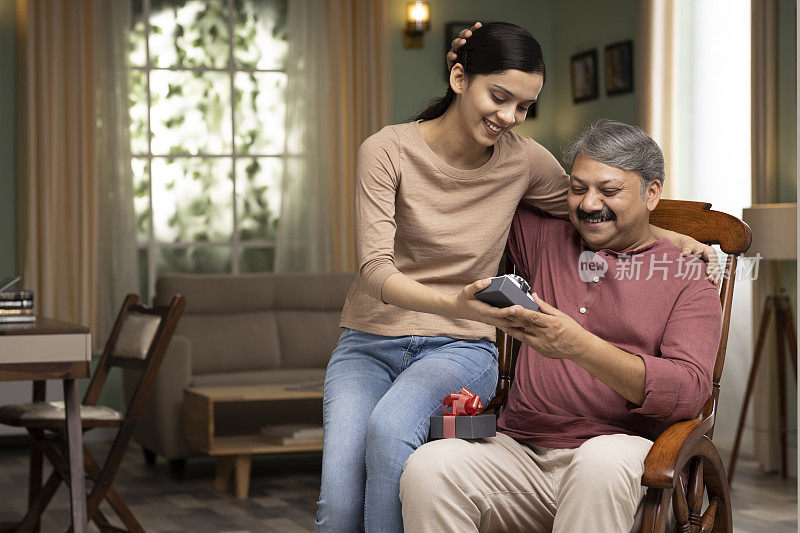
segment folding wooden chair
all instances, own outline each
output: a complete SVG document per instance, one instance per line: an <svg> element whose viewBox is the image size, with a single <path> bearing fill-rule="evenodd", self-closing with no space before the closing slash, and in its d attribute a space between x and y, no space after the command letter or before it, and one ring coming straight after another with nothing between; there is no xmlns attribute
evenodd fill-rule
<svg viewBox="0 0 800 533"><path fill-rule="evenodd" d="M749 227L736 217L720 212L710 210L711 204L706 203L662 199L650 218L651 224L687 235L707 244L719 244L722 251L728 254L720 294L723 315L722 330L714 367L712 394L696 418L674 423L656 439L646 459L642 484L647 487L641 532L646 533L665 531L669 510L674 513L677 530L682 533L692 533L700 531L729 532L733 530L729 487L723 464L712 440L719 391L727 344L738 255L746 252L750 245L751 235ZM486 407L499 415L506 403L513 379L520 343L497 330L497 344L499 351L499 379L494 399ZM504 273L514 273L514 266L507 256ZM680 474L685 470L688 474L688 484L684 487ZM708 504L704 509L704 495Z"/></svg>
<svg viewBox="0 0 800 533"><path fill-rule="evenodd" d="M140 306L138 296L130 294L125 298L80 408L82 428L88 430L97 427L114 427L118 429L109 453L100 466L84 445L85 472L94 483L87 500L87 516L102 530L115 530L98 507L105 498L130 532L144 532L142 527L114 488L113 483L141 412L185 305L185 298L176 295L168 306L151 308ZM55 468L44 486L39 488L41 481L41 465L31 464L31 499L28 512L17 531L32 531L38 528L40 518L62 481L69 485L69 462L64 450L65 415L62 402L35 402L28 404L7 405L0 407L0 423L25 427L39 450ZM120 367L141 369L141 377L124 414L96 403L112 367Z"/></svg>

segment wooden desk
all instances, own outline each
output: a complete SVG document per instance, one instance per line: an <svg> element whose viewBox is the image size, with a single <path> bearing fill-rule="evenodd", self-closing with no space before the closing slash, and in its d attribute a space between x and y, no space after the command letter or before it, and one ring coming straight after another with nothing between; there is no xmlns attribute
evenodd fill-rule
<svg viewBox="0 0 800 533"><path fill-rule="evenodd" d="M71 509L73 531L84 533L87 527L86 496L84 477L82 430L80 416L80 401L76 379L90 377L91 340L88 328L52 319L40 318L31 323L0 323L0 381L15 381L30 380L43 383L43 380L58 379L63 380L66 416L67 442L69 451L70 475ZM41 385L34 384L35 389L44 390Z"/></svg>

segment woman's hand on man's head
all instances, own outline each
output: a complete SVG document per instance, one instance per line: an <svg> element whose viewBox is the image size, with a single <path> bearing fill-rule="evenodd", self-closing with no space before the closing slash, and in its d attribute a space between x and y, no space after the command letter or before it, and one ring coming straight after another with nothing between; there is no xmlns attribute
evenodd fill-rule
<svg viewBox="0 0 800 533"><path fill-rule="evenodd" d="M463 29L459 34L458 38L454 39L451 44L451 49L446 55L447 67L449 71L453 66L457 58L457 50L466 43L466 39L472 36L472 32L482 26L481 22L476 22L472 28Z"/></svg>

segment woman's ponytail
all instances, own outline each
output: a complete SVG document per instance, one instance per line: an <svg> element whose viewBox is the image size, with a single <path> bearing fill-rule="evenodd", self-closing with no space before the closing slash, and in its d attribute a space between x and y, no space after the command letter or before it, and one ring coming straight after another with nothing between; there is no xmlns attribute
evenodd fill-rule
<svg viewBox="0 0 800 533"><path fill-rule="evenodd" d="M437 118L444 114L451 104L455 99L455 92L449 86L446 93L443 97L434 100L429 104L427 108L413 118L412 121L418 121L420 120L425 121Z"/></svg>

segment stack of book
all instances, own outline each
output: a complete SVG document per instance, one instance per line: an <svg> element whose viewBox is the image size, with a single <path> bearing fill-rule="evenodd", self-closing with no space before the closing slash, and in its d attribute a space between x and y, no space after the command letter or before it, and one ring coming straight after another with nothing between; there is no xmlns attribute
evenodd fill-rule
<svg viewBox="0 0 800 533"><path fill-rule="evenodd" d="M324 380L313 380L312 381L308 381L290 384L285 387L287 391L291 390L302 391L323 391L324 385Z"/></svg>
<svg viewBox="0 0 800 533"><path fill-rule="evenodd" d="M34 296L32 291L28 290L20 290L16 291L4 291L0 292L0 323L17 322L30 322L35 321L36 317L34 313Z"/></svg>
<svg viewBox="0 0 800 533"><path fill-rule="evenodd" d="M272 443L280 445L322 445L323 432L323 428L320 426L297 424L283 424L281 425L272 425L266 426L261 429L261 433L264 438Z"/></svg>

